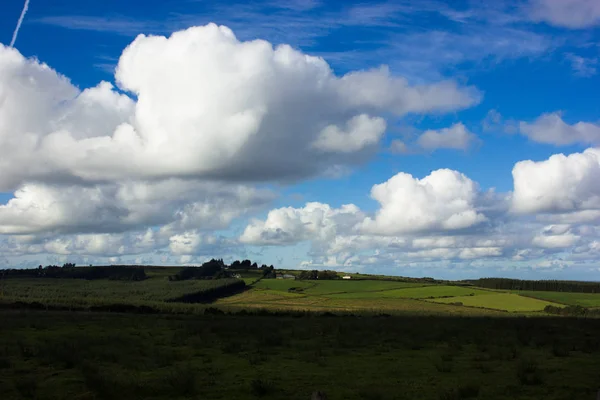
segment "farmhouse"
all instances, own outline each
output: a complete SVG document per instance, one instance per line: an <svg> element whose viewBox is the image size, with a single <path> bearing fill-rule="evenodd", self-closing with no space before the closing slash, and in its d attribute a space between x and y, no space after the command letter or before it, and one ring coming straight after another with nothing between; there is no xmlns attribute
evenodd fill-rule
<svg viewBox="0 0 600 400"><path fill-rule="evenodd" d="M343 275L342 279L351 279L352 277L348 275L344 276Z"/></svg>

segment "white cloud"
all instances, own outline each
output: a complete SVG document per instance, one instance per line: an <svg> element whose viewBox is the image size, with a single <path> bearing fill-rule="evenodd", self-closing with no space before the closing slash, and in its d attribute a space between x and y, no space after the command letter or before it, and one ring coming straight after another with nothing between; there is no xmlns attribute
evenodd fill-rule
<svg viewBox="0 0 600 400"><path fill-rule="evenodd" d="M417 141L418 145L424 149L431 151L438 149L452 149L465 150L478 140L476 136L467 129L463 123L456 123L450 127L437 130L428 130L421 134Z"/></svg>
<svg viewBox="0 0 600 400"><path fill-rule="evenodd" d="M375 145L379 142L385 131L386 127L385 121L381 118L372 118L364 114L352 118L347 123L346 129L341 129L336 125L329 125L322 130L313 144L314 147L329 152L342 152L346 153L358 151L366 147Z"/></svg>
<svg viewBox="0 0 600 400"><path fill-rule="evenodd" d="M596 0L531 0L529 7L529 14L532 19L536 21L543 21L555 26L576 29L588 28L600 24L600 3Z"/></svg>
<svg viewBox="0 0 600 400"><path fill-rule="evenodd" d="M598 65L598 58L587 58L573 54L574 53L567 53L566 56L567 60L571 63L571 66L575 74L582 77L590 77L596 74L597 70L596 65Z"/></svg>
<svg viewBox="0 0 600 400"><path fill-rule="evenodd" d="M467 177L455 171L447 170L437 170L421 180L414 178L410 174L399 173L384 183L372 186L371 196L381 204L374 217L369 217L353 204L345 205L337 209L321 203L307 203L304 208L281 208L270 211L265 220L256 219L249 224L240 238L241 242L255 244L291 244L303 241L326 242L329 247L347 246L346 242L339 244L338 240L351 240L356 249L361 247L360 241L366 238L368 244L374 243L370 235L392 236L400 234L413 234L419 232L453 230L468 228L487 220L476 208L476 202L479 195L477 185ZM339 235L353 234L350 238L341 239ZM386 245L393 245L389 240L383 239ZM361 233L367 236L356 235Z"/></svg>
<svg viewBox="0 0 600 400"><path fill-rule="evenodd" d="M174 235L169 238L169 249L173 255L178 255L213 254L217 253L221 254L225 251L227 247L235 246L237 244L233 240L203 233L196 231L190 231L180 234Z"/></svg>
<svg viewBox="0 0 600 400"><path fill-rule="evenodd" d="M304 54L284 44L273 49L269 42L258 40L241 43L227 27L210 24L173 33L170 37L140 35L122 52L116 72L118 85L138 97L136 102L117 92L107 83L81 92L66 79L36 60L23 58L16 50L0 46L0 80L5 100L0 115L0 167L3 172L0 179L0 190L11 190L30 180L95 182L108 180L185 177L249 180L281 180L316 174L331 165L351 165L367 155L366 151L381 138L386 123L379 115L454 111L477 104L481 94L473 87L460 87L453 80L412 87L403 78L391 76L386 68L355 72L337 78L323 59Z"/></svg>
<svg viewBox="0 0 600 400"><path fill-rule="evenodd" d="M373 186L371 193L371 197L380 203L381 207L376 213L375 217L366 219L360 224L360 229L369 233L389 235L402 233L432 230L453 230L467 228L478 224L486 220L485 216L476 210L475 205L478 194L477 185L466 176L456 171L444 169L434 171L424 179L417 179L406 173L400 173L391 178L387 182Z"/></svg>
<svg viewBox="0 0 600 400"><path fill-rule="evenodd" d="M581 153L576 153L566 156L562 154L557 154L544 161L536 162L530 160L518 162L513 169L514 191L512 199L512 210L519 213L564 213L600 209L600 157L600 149L588 149Z"/></svg>
<svg viewBox="0 0 600 400"><path fill-rule="evenodd" d="M351 204L335 209L326 204L313 202L307 203L305 207L299 209L288 207L271 210L264 221L256 219L247 226L240 238L243 243L259 245L292 244L307 240L317 240L326 241L335 239L338 229L348 230L365 216L356 206Z"/></svg>
<svg viewBox="0 0 600 400"><path fill-rule="evenodd" d="M542 115L531 123L524 122L520 122L519 127L521 133L536 142L557 145L567 145L579 143L582 144L600 144L600 125L585 122L581 122L571 125L564 122L561 117L560 113L549 113Z"/></svg>
<svg viewBox="0 0 600 400"><path fill-rule="evenodd" d="M405 142L402 142L404 141L397 139L393 139L390 145L390 150L392 153L399 154L405 154L409 152L409 149Z"/></svg>
<svg viewBox="0 0 600 400"><path fill-rule="evenodd" d="M578 242L580 238L579 236L568 233L567 234L549 235L539 235L534 237L532 241L532 245L544 248L566 248L574 246Z"/></svg>
<svg viewBox="0 0 600 400"><path fill-rule="evenodd" d="M199 229L206 230L224 229L236 218L250 211L255 210L273 199L273 195L270 191L256 189L244 186L192 181L173 180L154 182L128 182L90 186L54 186L43 184L27 184L15 192L15 197L5 205L0 205L0 234L14 234L37 233L120 232L148 226L165 224L171 230Z"/></svg>

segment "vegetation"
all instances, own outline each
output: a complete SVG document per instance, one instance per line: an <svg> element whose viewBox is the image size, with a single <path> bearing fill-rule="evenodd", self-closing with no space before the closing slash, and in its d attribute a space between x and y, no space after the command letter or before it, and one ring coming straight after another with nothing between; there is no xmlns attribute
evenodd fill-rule
<svg viewBox="0 0 600 400"><path fill-rule="evenodd" d="M198 267L176 268L103 267L85 268L70 265L42 269L64 271L54 278L30 272L5 274L0 281L0 385L3 399L37 398L122 399L138 398L161 399L214 398L229 399L281 398L306 399L316 390L326 393L328 399L533 399L592 398L595 388L600 361L600 310L565 305L566 300L595 304L600 294L554 292L506 291L428 280L390 279L325 279L319 270L315 279L267 279L275 276L275 268L244 260L227 265L221 260L212 260ZM145 280L110 280L114 271L140 271L144 271ZM82 275L74 270L94 271ZM64 279L85 276L94 278Z"/></svg>
<svg viewBox="0 0 600 400"><path fill-rule="evenodd" d="M582 293L560 292L525 291L514 291L522 296L526 296L561 304L586 307L600 307L600 293Z"/></svg>
<svg viewBox="0 0 600 400"><path fill-rule="evenodd" d="M335 271L325 270L321 271L315 270L304 270L299 273L298 278L302 280L329 280L340 279L339 274Z"/></svg>
<svg viewBox="0 0 600 400"><path fill-rule="evenodd" d="M179 281L193 279L219 279L235 277L239 272L251 270L259 270L258 265L249 260L235 261L229 266L224 263L223 259L212 259L198 267L191 267L183 268L175 274L168 277L170 281ZM262 265L260 269L261 273L261 277L271 278L275 278L275 271L273 266Z"/></svg>
<svg viewBox="0 0 600 400"><path fill-rule="evenodd" d="M158 275L139 282L100 280L39 279L35 278L11 279L0 282L0 303L8 304L17 302L24 303L37 303L51 307L65 307L74 309L127 304L135 306L150 306L162 311L193 312L189 307L178 307L170 302L174 300L188 301L186 296L199 296L203 293L214 293L219 291L223 294L230 294L233 289L237 292L244 289L239 286L245 282L237 279L193 280L174 282L169 282L165 276ZM206 298L214 299L214 295L210 295Z"/></svg>
<svg viewBox="0 0 600 400"><path fill-rule="evenodd" d="M600 347L596 339L600 334L600 320L553 318L487 318L373 317L251 313L221 314L215 311L202 316L173 316L0 310L0 385L3 399L39 398L102 399L187 399L191 398L230 399L282 398L304 400L317 391L324 392L329 400L388 399L538 399L593 399L597 390L597 373L600 368Z"/></svg>
<svg viewBox="0 0 600 400"><path fill-rule="evenodd" d="M589 309L584 307L578 306L574 306L558 307L549 305L544 308L544 311L550 314L569 316L582 317L600 317L600 309Z"/></svg>
<svg viewBox="0 0 600 400"><path fill-rule="evenodd" d="M600 282L563 281L553 280L522 280L502 278L483 278L481 279L468 281L473 285L485 288L508 290L550 291L557 292L599 293L600 293Z"/></svg>
<svg viewBox="0 0 600 400"><path fill-rule="evenodd" d="M433 299L429 301L450 304L460 302L465 306L486 308L514 312L527 312L542 311L547 305L554 305L549 302L533 298L525 297L509 293L492 293L488 295L476 296L465 296Z"/></svg>
<svg viewBox="0 0 600 400"><path fill-rule="evenodd" d="M424 299L463 296L476 296L493 294L494 292L469 287L441 285L419 286L416 284L412 284L399 289L386 290L379 292L364 292L344 293L335 296L339 298L354 298L379 296L387 298L405 298Z"/></svg>
<svg viewBox="0 0 600 400"><path fill-rule="evenodd" d="M80 267L76 267L74 263L67 263L60 267L55 265L51 265L44 267L40 266L36 269L10 269L1 271L2 278L22 278L26 277L33 278L52 278L56 279L60 278L75 279L97 280L102 279L134 281L140 281L146 279L145 271L143 267L129 266L122 266L118 265L112 266Z"/></svg>

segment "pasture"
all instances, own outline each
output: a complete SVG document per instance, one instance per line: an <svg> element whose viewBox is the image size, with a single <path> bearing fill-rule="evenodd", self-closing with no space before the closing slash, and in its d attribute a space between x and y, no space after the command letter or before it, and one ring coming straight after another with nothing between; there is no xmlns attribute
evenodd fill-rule
<svg viewBox="0 0 600 400"><path fill-rule="evenodd" d="M476 307L499 310L511 312L531 312L542 311L548 305L558 305L555 303L510 293L491 293L487 295L477 296L463 296L444 298L432 299L431 302L450 304L455 303L462 303L463 306Z"/></svg>
<svg viewBox="0 0 600 400"><path fill-rule="evenodd" d="M600 294L596 293L580 293L560 292L538 291L514 291L512 292L520 295L539 299L562 304L567 305L579 306L591 308L595 308L600 307Z"/></svg>
<svg viewBox="0 0 600 400"><path fill-rule="evenodd" d="M252 284L245 289L203 304L168 301L196 298L188 296L240 281L232 279L170 281L170 269L148 269L146 281L130 281L36 278L13 278L1 280L0 317L0 388L3 399L132 399L182 399L199 398L222 399L309 399L312 391L323 390L331 399L422 399L426 400L594 398L600 366L600 319L588 318L551 317L542 311L546 305L561 306L566 300L596 304L597 294L538 292L514 292L427 281L377 280L293 280L261 279L259 271L242 272L241 278ZM102 307L116 304L149 307L155 315L138 314L139 309ZM56 305L71 310L95 310L91 312L55 310ZM31 310L31 306L51 307L49 311Z"/></svg>
<svg viewBox="0 0 600 400"><path fill-rule="evenodd" d="M165 303L169 300L192 294L201 292L231 284L238 280L233 279L211 280L194 280L171 282L162 274L157 274L140 282L126 281L66 279L21 278L7 279L0 283L0 301L5 303L16 302L36 302L44 305L64 307L83 307L119 304L127 304L137 306L144 306L172 308L173 304Z"/></svg>

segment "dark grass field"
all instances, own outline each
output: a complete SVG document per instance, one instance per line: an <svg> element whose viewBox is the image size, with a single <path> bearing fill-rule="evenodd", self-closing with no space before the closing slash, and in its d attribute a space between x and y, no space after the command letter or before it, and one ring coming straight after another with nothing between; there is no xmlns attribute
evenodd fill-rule
<svg viewBox="0 0 600 400"><path fill-rule="evenodd" d="M19 399L309 399L313 391L322 390L332 399L594 399L600 386L600 320L540 317L421 317L281 315L202 315L196 316L17 310L2 310L0 316L0 399Z"/></svg>

